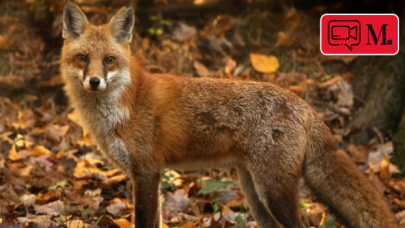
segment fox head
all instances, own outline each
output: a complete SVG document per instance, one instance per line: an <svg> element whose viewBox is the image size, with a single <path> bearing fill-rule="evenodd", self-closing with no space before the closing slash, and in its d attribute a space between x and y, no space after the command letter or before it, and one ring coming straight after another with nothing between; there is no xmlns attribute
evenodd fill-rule
<svg viewBox="0 0 405 228"><path fill-rule="evenodd" d="M112 17L108 24L97 26L90 24L82 10L74 2L66 1L63 12L63 29L62 34L64 41L61 58L61 74L68 90L75 90L80 89L92 94L97 94L113 90L124 85L130 81L129 67L130 63L130 45L135 18L134 14L134 10L132 6L123 7Z"/></svg>

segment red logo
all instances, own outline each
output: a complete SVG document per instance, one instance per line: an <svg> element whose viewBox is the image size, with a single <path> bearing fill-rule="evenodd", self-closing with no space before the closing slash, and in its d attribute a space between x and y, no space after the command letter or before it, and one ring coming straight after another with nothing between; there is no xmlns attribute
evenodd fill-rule
<svg viewBox="0 0 405 228"><path fill-rule="evenodd" d="M399 50L399 18L394 14L326 14L321 17L320 34L321 34L320 45L321 52L325 55L396 55Z"/></svg>

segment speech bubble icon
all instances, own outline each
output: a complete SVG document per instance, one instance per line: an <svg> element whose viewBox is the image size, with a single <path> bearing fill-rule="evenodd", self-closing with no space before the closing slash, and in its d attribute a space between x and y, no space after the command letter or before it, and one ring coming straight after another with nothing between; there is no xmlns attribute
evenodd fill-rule
<svg viewBox="0 0 405 228"><path fill-rule="evenodd" d="M361 41L361 32L360 22L357 20L331 20L328 24L328 41L330 45L335 46L346 46L352 51L353 46L358 45L359 45Z"/></svg>

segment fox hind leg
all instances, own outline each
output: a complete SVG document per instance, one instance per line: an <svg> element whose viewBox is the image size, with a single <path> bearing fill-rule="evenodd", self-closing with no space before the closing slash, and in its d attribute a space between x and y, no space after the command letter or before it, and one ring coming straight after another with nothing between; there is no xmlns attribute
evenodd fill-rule
<svg viewBox="0 0 405 228"><path fill-rule="evenodd" d="M260 228L276 228L278 227L277 223L272 216L267 210L263 203L260 200L255 189L251 174L249 172L244 166L238 166L237 169L240 184L243 192L248 202L250 208L252 212L254 218Z"/></svg>

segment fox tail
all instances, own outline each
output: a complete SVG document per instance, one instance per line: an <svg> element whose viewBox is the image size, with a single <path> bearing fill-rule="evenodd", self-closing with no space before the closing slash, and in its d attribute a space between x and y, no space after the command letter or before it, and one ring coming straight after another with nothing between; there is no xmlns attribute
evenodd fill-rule
<svg viewBox="0 0 405 228"><path fill-rule="evenodd" d="M360 228L391 228L398 227L393 215L380 193L376 189L367 179L362 172L358 169L345 152L340 150L336 151L333 137L326 125L321 121L312 128L312 133L308 153L305 162L304 176L307 184L318 200L329 208L330 212L335 215L338 221L347 227Z"/></svg>

